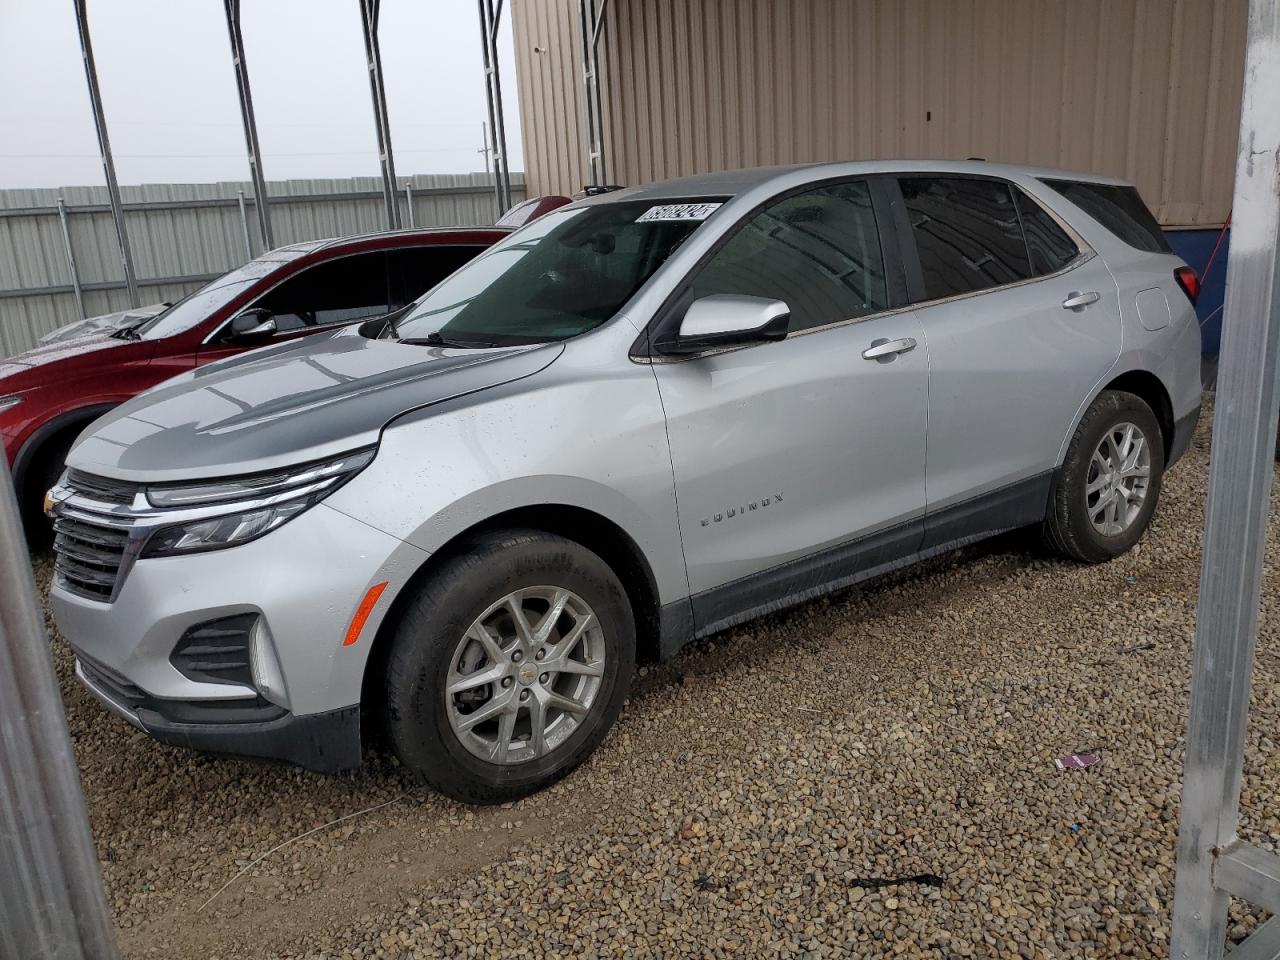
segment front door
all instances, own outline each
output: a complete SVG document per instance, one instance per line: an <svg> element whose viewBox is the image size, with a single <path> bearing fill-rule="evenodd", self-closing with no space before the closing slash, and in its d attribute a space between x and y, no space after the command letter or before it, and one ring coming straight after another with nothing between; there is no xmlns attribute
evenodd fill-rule
<svg viewBox="0 0 1280 960"><path fill-rule="evenodd" d="M691 280L682 304L711 294L741 294L784 300L791 309L790 333L785 340L672 362L656 361L654 367L667 419L678 509L697 628L702 631L827 586L916 549L922 530L928 390L928 353L917 317L909 311L893 312L872 191L866 180L817 188L780 199L740 226ZM886 340L901 350L866 359L863 352Z"/></svg>

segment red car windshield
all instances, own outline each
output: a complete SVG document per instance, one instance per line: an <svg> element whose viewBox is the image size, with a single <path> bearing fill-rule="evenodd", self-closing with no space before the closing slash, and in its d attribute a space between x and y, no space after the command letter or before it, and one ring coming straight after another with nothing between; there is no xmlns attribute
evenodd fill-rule
<svg viewBox="0 0 1280 960"><path fill-rule="evenodd" d="M274 250L215 279L135 329L136 334L145 339L161 339L183 333L197 326L263 278L278 270L285 264L298 258L313 248L314 244L300 244L294 247Z"/></svg>

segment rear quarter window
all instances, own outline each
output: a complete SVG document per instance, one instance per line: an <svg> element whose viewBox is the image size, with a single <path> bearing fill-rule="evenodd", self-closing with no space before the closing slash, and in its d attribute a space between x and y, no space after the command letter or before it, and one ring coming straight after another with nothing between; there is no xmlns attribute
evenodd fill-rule
<svg viewBox="0 0 1280 960"><path fill-rule="evenodd" d="M1045 179L1044 183L1089 214L1122 241L1137 249L1152 253L1171 253L1172 249L1158 223L1141 198L1136 187L1067 180Z"/></svg>

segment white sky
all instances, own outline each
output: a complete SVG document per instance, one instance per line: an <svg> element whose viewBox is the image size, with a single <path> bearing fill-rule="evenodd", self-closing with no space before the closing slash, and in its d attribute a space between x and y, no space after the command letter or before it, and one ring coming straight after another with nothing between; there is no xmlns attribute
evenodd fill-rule
<svg viewBox="0 0 1280 960"><path fill-rule="evenodd" d="M248 179L248 171L222 0L88 0L92 40L118 178L124 184ZM357 0L242 0L242 25L265 173L268 179L380 175ZM382 0L380 40L397 176L484 170L482 125L486 117L477 4L472 0ZM73 0L0 0L0 188L101 184L103 179L75 26ZM523 170L509 10L504 11L500 51L510 169Z"/></svg>

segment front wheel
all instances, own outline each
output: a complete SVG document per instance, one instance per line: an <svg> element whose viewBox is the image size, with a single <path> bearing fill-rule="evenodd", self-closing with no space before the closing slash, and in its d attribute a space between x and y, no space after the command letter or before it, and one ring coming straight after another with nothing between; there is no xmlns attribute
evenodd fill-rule
<svg viewBox="0 0 1280 960"><path fill-rule="evenodd" d="M1150 407L1139 397L1125 391L1104 391L1087 410L1072 439L1063 464L1054 483L1045 523L1045 539L1051 548L1074 559L1090 563L1104 562L1127 552L1145 532L1158 501L1164 465L1164 447L1160 427Z"/></svg>
<svg viewBox="0 0 1280 960"><path fill-rule="evenodd" d="M425 581L395 627L386 675L387 727L399 760L421 779L457 800L493 804L520 797L554 783L580 764L600 743L620 713L634 668L635 632L633 613L622 585L601 558L575 542L534 531L505 531L481 537Z"/></svg>

